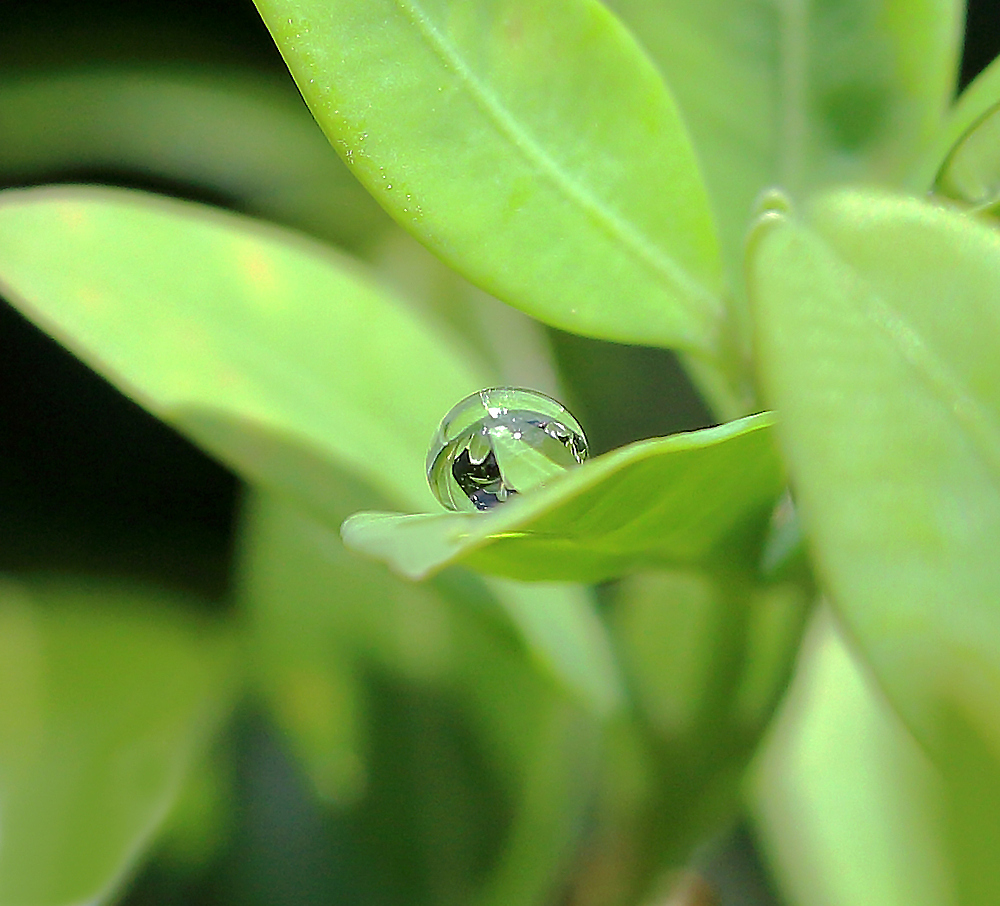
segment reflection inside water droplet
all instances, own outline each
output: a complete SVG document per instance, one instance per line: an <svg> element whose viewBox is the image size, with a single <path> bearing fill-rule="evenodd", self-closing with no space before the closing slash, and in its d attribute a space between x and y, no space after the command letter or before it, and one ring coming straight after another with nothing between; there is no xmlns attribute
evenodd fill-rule
<svg viewBox="0 0 1000 906"><path fill-rule="evenodd" d="M427 478L433 493L444 506L455 511L487 510L585 460L589 452L582 427L558 401L536 391L509 387L484 389L462 400L445 416L432 442L427 459Z"/></svg>

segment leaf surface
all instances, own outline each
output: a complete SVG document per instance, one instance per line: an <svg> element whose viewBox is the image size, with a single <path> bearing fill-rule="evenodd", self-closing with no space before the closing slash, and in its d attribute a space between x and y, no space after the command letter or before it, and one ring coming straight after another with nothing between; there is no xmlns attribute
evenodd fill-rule
<svg viewBox="0 0 1000 906"><path fill-rule="evenodd" d="M0 289L15 306L147 409L190 435L244 475L291 494L340 525L323 489L336 483L329 470L338 465L366 478L393 500L424 507L432 500L423 474L423 456L439 418L461 397L488 384L455 345L449 345L365 276L357 264L292 233L200 206L124 190L63 188L6 192L0 198Z"/></svg>
<svg viewBox="0 0 1000 906"><path fill-rule="evenodd" d="M0 852L0 903L12 906L53 906L107 900L147 848L174 801L194 757L218 723L232 695L233 650L218 628L184 616L172 599L150 592L112 586L46 582L25 584L4 580L0 588L0 824L4 832Z"/></svg>
<svg viewBox="0 0 1000 906"><path fill-rule="evenodd" d="M994 60L960 96L933 144L922 157L914 176L914 188L921 192L933 185L934 191L946 197L976 205L987 205L995 202L1000 191L1000 155L997 151L997 136L1000 127L1000 61Z"/></svg>
<svg viewBox="0 0 1000 906"><path fill-rule="evenodd" d="M806 906L870 906L954 906L956 901L942 821L946 806L944 788L931 760L894 713L838 633L829 613L821 613L809 630L798 673L750 778L751 809L765 856L788 902Z"/></svg>
<svg viewBox="0 0 1000 906"><path fill-rule="evenodd" d="M763 226L754 243L751 276L762 383L779 416L779 434L816 567L836 609L894 704L917 735L931 750L944 755L956 721L969 721L1000 761L1000 573L995 556L1000 544L1000 234L971 219L912 199L858 192L840 192L821 198L811 210L810 225L780 217Z"/></svg>
<svg viewBox="0 0 1000 906"><path fill-rule="evenodd" d="M553 0L541 6L526 0L479 0L458 4L437 0L339 0L259 0L258 7L318 121L361 181L394 218L473 282L533 316L570 331L612 339L678 347L703 354L716 351L721 282L718 253L705 190L690 143L674 103L655 70L620 24L592 0Z"/></svg>
<svg viewBox="0 0 1000 906"><path fill-rule="evenodd" d="M48 181L53 173L129 172L192 187L229 199L244 209L311 232L323 238L353 246L368 244L392 224L339 160L291 84L234 68L187 69L132 65L105 68L43 71L6 78L0 88L0 182L15 184Z"/></svg>
<svg viewBox="0 0 1000 906"><path fill-rule="evenodd" d="M609 710L621 703L620 682L601 623L585 590L572 586L494 585L457 570L420 585L393 575L381 564L350 555L332 531L272 495L255 494L250 502L240 560L241 596L247 610L259 680L278 721L319 794L338 805L346 835L357 842L330 871L369 885L364 866L369 858L411 899L434 902L426 887L463 891L463 899L486 903L541 902L550 899L580 831L581 814L592 797L596 747ZM343 504L356 506L369 492L345 481ZM462 746L440 746L446 729ZM521 624L506 618L515 608L524 616ZM440 839L455 841L442 855Z"/></svg>
<svg viewBox="0 0 1000 906"><path fill-rule="evenodd" d="M348 519L342 530L346 545L387 560L404 575L419 578L460 560L482 571L530 580L557 579L595 582L646 567L704 562L726 542L751 552L783 487L783 470L772 441L772 418L765 413L709 429L636 443L585 463L547 484L488 513L405 515L363 512Z"/></svg>

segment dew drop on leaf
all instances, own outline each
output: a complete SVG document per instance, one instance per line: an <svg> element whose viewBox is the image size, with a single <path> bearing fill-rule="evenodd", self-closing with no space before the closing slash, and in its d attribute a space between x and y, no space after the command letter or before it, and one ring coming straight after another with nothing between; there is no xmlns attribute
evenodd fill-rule
<svg viewBox="0 0 1000 906"><path fill-rule="evenodd" d="M537 391L510 387L483 389L463 399L451 409L442 421L432 441L426 464L428 481L435 496L446 508L456 511L488 510L566 470L583 462L588 456L587 440L577 420L557 401Z"/></svg>

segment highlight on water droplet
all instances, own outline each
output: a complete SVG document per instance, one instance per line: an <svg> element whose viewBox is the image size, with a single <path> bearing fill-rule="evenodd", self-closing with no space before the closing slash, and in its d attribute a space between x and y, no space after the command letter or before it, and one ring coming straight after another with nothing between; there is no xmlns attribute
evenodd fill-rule
<svg viewBox="0 0 1000 906"><path fill-rule="evenodd" d="M490 509L585 461L588 455L588 446L582 427L563 405L540 392L522 388L498 387L485 389L463 399L446 414L432 440L426 463L427 478L435 497L449 510L473 512Z"/></svg>

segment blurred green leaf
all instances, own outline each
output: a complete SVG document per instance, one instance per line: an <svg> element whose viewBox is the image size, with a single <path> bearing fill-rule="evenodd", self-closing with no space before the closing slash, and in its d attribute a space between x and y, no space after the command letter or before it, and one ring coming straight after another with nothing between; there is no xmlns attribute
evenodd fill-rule
<svg viewBox="0 0 1000 906"><path fill-rule="evenodd" d="M606 717L624 704L624 690L606 628L599 617L588 592L576 585L561 583L523 583L493 578L487 584L502 609L526 641L540 666L547 670L599 716Z"/></svg>
<svg viewBox="0 0 1000 906"><path fill-rule="evenodd" d="M522 0L485 0L456 4L433 0L398 4L384 0L261 0L257 4L315 116L357 176L398 221L473 282L539 319L578 333L713 354L718 351L720 265L705 192L690 143L673 102L657 74L626 31L598 4L579 0L552 0L542 6Z"/></svg>
<svg viewBox="0 0 1000 906"><path fill-rule="evenodd" d="M289 232L203 207L128 191L67 188L13 191L0 194L0 288L15 306L151 412L185 432L248 477L293 494L318 511L335 509L325 490L332 468L343 467L362 476L395 500L423 508L432 500L423 473L423 453L439 419L459 398L489 383L471 367L462 351L433 335L416 317L389 298L350 261Z"/></svg>
<svg viewBox="0 0 1000 906"><path fill-rule="evenodd" d="M961 45L964 4L959 0L843 0L836 2L761 3L757 0L609 0L608 5L625 20L656 61L677 99L703 167L720 230L721 242L733 282L742 282L743 244L757 194L775 184L795 195L825 183L855 180L899 181L918 150L934 135L953 90Z"/></svg>
<svg viewBox="0 0 1000 906"><path fill-rule="evenodd" d="M818 573L834 605L895 706L921 740L942 757L958 721L969 721L1000 764L1000 575L995 558L1000 539L1000 235L970 218L911 199L846 190L823 197L811 208L810 225L778 217L761 226L751 251L751 280L763 387L779 415L779 434Z"/></svg>
<svg viewBox="0 0 1000 906"><path fill-rule="evenodd" d="M155 855L158 861L169 866L170 872L185 876L197 875L222 854L226 845L231 843L236 819L237 792L235 788L235 766L232 749L224 744L217 743L193 764L171 812L168 816L159 838Z"/></svg>
<svg viewBox="0 0 1000 906"><path fill-rule="evenodd" d="M998 105L977 122L952 150L938 174L934 187L936 193L945 197L980 206L994 205L1000 195L1000 154L997 149L1000 138L1000 99Z"/></svg>
<svg viewBox="0 0 1000 906"><path fill-rule="evenodd" d="M997 150L1000 100L1000 61L996 60L985 69L961 95L934 143L923 156L914 176L914 189L922 191L933 185L934 191L946 197L976 205L985 205L995 201L1000 193L1000 154Z"/></svg>
<svg viewBox="0 0 1000 906"><path fill-rule="evenodd" d="M987 125L995 108L1000 102L1000 61L994 60L973 81L958 98L931 142L918 159L909 180L909 187L915 192L925 192L932 187L949 197L970 201L977 201L967 195L979 195L995 175L996 165L995 158L987 144L980 142L977 133L980 125ZM962 150L965 139L974 139L969 146Z"/></svg>
<svg viewBox="0 0 1000 906"><path fill-rule="evenodd" d="M398 578L381 565L349 555L332 531L273 496L256 494L248 511L241 553L241 596L248 608L259 683L320 796L343 809L361 855L341 866L346 876L363 876L369 864L377 864L385 884L403 884L411 871L408 903L424 897L423 883L436 870L435 884L459 884L463 900L494 904L544 902L553 895L582 827L582 814L588 805L601 728L609 698L604 665L595 659L591 676L581 676L588 648L579 653L578 625L599 629L591 603L581 589L525 589L509 582L498 593L472 575L453 570L430 583L414 584ZM440 730L465 736L482 758L457 764L447 750L431 751ZM516 635L506 614L515 607L542 629ZM345 480L342 498L346 506L371 493ZM472 782L475 796L462 797L465 782ZM409 823L417 814L419 834Z"/></svg>
<svg viewBox="0 0 1000 906"><path fill-rule="evenodd" d="M121 191L62 189L6 193L0 203L0 277L13 301L156 414L182 429L254 478L291 494L336 527L345 516L344 487L361 476L394 504L420 505L429 495L423 473L423 455L437 420L459 397L490 382L462 366L461 354L437 339L403 309L382 297L351 264L286 233L196 206ZM543 631L537 615L528 620L519 597L535 593L510 591L502 597L549 669L608 708L617 694L596 684L602 668L581 671L563 640ZM581 591L560 590L562 616L555 621L568 629L565 637L583 643L590 631ZM364 579L357 596L368 604L379 586ZM349 678L345 687L326 690L349 705ZM327 544L340 547L335 533Z"/></svg>
<svg viewBox="0 0 1000 906"><path fill-rule="evenodd" d="M409 234L394 225L365 255L377 278L397 291L404 300L440 332L455 331L473 349L477 362L492 375L491 385L533 388L561 400L564 395L552 361L547 331L542 324L474 286L441 261Z"/></svg>
<svg viewBox="0 0 1000 906"><path fill-rule="evenodd" d="M0 851L0 903L16 906L50 906L107 900L135 865L171 808L193 759L221 718L233 694L233 650L217 626L186 616L171 597L145 589L61 581L18 583L5 579L0 586L0 825L3 835Z"/></svg>
<svg viewBox="0 0 1000 906"><path fill-rule="evenodd" d="M607 783L620 789L602 802L598 822L602 832L617 841L601 858L629 853L618 866L604 866L615 885L640 887L631 897L597 897L594 902L635 902L664 867L688 864L693 849L734 817L739 807L740 779L787 684L810 601L809 591L790 583L762 586L751 579L691 569L637 574L615 584L607 617L647 754L639 777L623 785L620 776L609 776ZM614 774L623 772L623 765L615 765Z"/></svg>
<svg viewBox="0 0 1000 906"><path fill-rule="evenodd" d="M418 579L453 562L464 562L484 572L531 580L599 581L646 567L702 563L725 546L729 554L751 558L784 482L783 469L772 440L772 417L765 413L713 428L639 442L585 463L529 494L522 495L490 513L407 515L359 512L345 523L341 532L348 546L386 560L402 574Z"/></svg>
<svg viewBox="0 0 1000 906"><path fill-rule="evenodd" d="M226 197L250 211L349 246L367 245L392 224L339 160L291 85L235 68L158 68L125 65L106 69L38 72L6 78L0 85L0 181L14 184L103 170L169 180Z"/></svg>
<svg viewBox="0 0 1000 906"><path fill-rule="evenodd" d="M809 631L798 674L751 780L752 810L763 849L789 903L801 906L949 906L958 902L943 837L946 802L940 778L929 758L895 715L843 643L829 614L821 614Z"/></svg>

